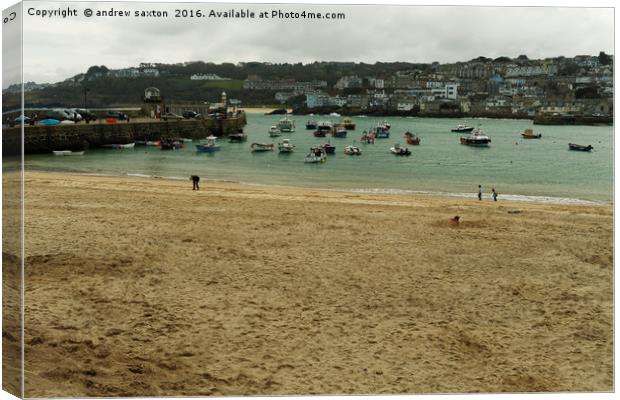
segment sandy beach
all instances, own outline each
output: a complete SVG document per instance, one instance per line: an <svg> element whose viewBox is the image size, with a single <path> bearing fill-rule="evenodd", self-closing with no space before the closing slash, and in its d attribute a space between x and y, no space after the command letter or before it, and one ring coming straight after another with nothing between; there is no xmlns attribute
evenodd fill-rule
<svg viewBox="0 0 620 400"><path fill-rule="evenodd" d="M112 396L357 394L588 391L613 391L613 274L612 245L613 211L611 206L574 206L419 196L359 194L294 188L249 186L202 181L200 191L191 191L191 182L27 172L26 183L25 395L29 397ZM462 218L458 227L448 222L455 214Z"/></svg>

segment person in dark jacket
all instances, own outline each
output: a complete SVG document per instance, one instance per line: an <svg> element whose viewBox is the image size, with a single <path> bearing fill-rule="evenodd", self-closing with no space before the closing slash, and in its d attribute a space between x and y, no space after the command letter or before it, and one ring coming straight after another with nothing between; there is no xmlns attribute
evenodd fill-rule
<svg viewBox="0 0 620 400"><path fill-rule="evenodd" d="M199 185L200 177L196 175L192 175L190 178L193 184L193 190L199 190Z"/></svg>

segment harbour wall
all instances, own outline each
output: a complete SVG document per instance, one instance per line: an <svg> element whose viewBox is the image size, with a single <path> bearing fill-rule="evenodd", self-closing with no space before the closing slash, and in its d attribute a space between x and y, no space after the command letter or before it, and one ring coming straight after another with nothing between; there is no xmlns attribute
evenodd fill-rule
<svg viewBox="0 0 620 400"><path fill-rule="evenodd" d="M56 150L77 150L109 144L122 144L129 143L139 140L158 140L163 137L169 137L199 139L210 135L214 135L219 137L234 133L246 125L246 115L242 113L235 117L224 119L218 119L192 120L135 122L97 123L62 124L50 126L24 126L24 150L25 154L40 153L46 153ZM21 126L7 128L2 130L3 155L19 155L21 151Z"/></svg>

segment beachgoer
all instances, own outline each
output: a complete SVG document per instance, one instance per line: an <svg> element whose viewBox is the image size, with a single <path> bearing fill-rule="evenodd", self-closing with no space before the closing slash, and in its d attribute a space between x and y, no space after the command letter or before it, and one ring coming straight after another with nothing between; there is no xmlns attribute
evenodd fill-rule
<svg viewBox="0 0 620 400"><path fill-rule="evenodd" d="M450 219L450 224L454 225L458 225L460 221L460 216L457 215Z"/></svg>
<svg viewBox="0 0 620 400"><path fill-rule="evenodd" d="M478 199L481 200L482 200L482 186L480 185L478 185Z"/></svg>
<svg viewBox="0 0 620 400"><path fill-rule="evenodd" d="M192 175L190 178L193 184L193 190L199 190L199 185L200 177L196 175Z"/></svg>
<svg viewBox="0 0 620 400"><path fill-rule="evenodd" d="M494 201L497 201L497 197L498 195L494 188L492 188L492 196Z"/></svg>

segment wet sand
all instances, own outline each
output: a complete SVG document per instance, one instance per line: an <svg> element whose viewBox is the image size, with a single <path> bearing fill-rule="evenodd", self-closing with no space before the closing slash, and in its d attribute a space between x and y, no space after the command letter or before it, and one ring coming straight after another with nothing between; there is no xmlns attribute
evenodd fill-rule
<svg viewBox="0 0 620 400"><path fill-rule="evenodd" d="M191 182L26 173L26 313L26 397L80 396L352 394L590 391L612 391L612 373L612 206L573 206L396 195L377 195L201 182L201 191L191 191ZM454 214L462 217L458 227L448 223Z"/></svg>

